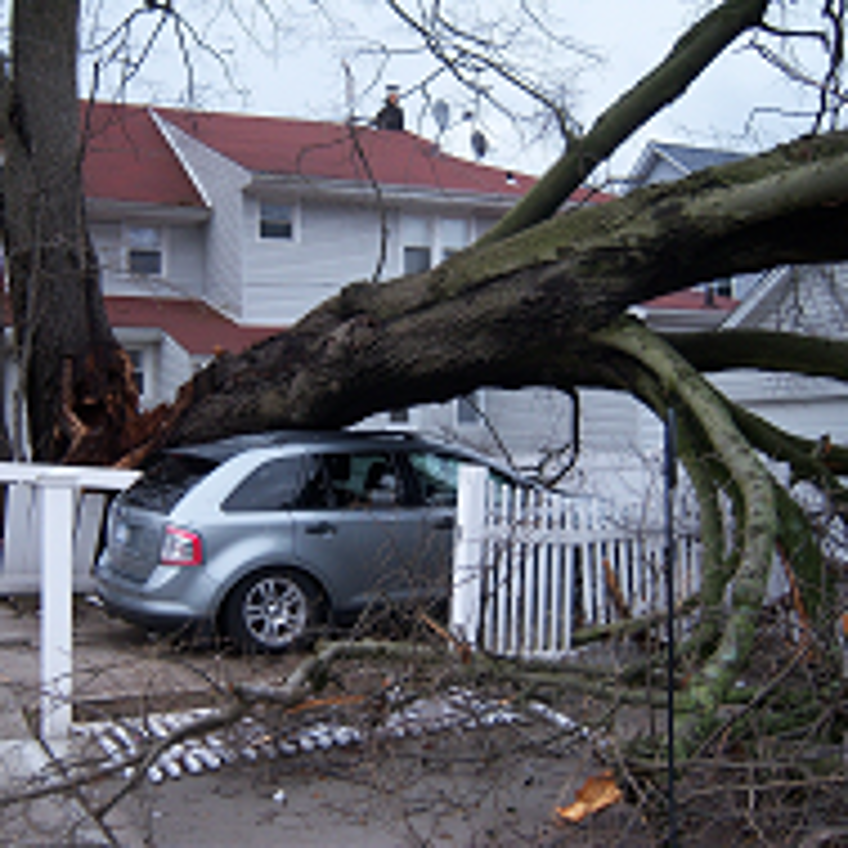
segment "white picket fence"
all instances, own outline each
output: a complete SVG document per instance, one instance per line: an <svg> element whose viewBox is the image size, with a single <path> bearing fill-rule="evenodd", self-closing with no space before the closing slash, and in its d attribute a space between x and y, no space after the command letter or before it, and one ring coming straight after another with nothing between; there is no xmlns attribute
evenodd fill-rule
<svg viewBox="0 0 848 848"><path fill-rule="evenodd" d="M624 616L640 616L666 607L664 576L666 531L662 521L651 522L625 510L614 510L601 499L565 496L550 492L502 487L489 480L486 470L469 466L460 469L457 539L454 556L451 626L455 632L480 649L506 656L557 658L572 650L572 634L577 627L608 623ZM675 600L679 602L698 590L700 583L700 547L695 523L682 519L675 528Z"/></svg>

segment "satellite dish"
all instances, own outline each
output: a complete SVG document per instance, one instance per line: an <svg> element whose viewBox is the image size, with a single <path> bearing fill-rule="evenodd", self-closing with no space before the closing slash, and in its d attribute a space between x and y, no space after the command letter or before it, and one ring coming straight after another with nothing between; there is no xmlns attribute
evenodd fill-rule
<svg viewBox="0 0 848 848"><path fill-rule="evenodd" d="M450 108L447 102L442 99L438 99L433 105L432 110L433 116L438 128L440 134L445 132L448 126L450 117Z"/></svg>
<svg viewBox="0 0 848 848"><path fill-rule="evenodd" d="M488 148L488 142L484 134L479 130L474 130L471 135L470 141L473 152L478 160L484 157Z"/></svg>

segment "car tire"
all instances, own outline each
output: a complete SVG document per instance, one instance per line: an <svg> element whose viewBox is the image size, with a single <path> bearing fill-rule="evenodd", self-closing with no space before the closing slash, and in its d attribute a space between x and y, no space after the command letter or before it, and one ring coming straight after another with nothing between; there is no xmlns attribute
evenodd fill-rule
<svg viewBox="0 0 848 848"><path fill-rule="evenodd" d="M325 608L320 592L312 581L304 575L286 569L268 569L250 575L242 580L232 592L226 605L224 621L227 635L240 650L251 653L279 653L290 649L307 647L315 638L326 617Z"/></svg>

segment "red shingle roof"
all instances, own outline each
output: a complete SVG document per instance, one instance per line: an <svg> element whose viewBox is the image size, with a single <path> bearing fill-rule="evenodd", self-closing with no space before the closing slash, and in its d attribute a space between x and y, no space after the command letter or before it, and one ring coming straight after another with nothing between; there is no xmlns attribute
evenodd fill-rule
<svg viewBox="0 0 848 848"><path fill-rule="evenodd" d="M714 294L710 299L704 291L695 289L687 289L655 298L642 304L646 308L654 310L704 310L729 312L736 308L739 301L730 297Z"/></svg>
<svg viewBox="0 0 848 848"><path fill-rule="evenodd" d="M85 129L87 149L83 165L83 178L85 195L90 198L169 205L203 207L203 202L191 181L144 108L106 104L84 105L81 120Z"/></svg>
<svg viewBox="0 0 848 848"><path fill-rule="evenodd" d="M107 296L105 300L108 317L113 328L128 327L142 327L161 328L191 354L209 355L219 349L236 353L280 331L281 327L240 326L200 301L191 300L145 297L119 297Z"/></svg>
<svg viewBox="0 0 848 848"><path fill-rule="evenodd" d="M328 179L370 181L369 177L352 137L354 133L374 178L383 185L412 186L518 196L526 192L534 181L531 177L513 172L509 181L505 170L467 161L445 154L432 142L407 132L374 129L337 123L218 113L206 113L159 109L160 116L252 172L305 176Z"/></svg>
<svg viewBox="0 0 848 848"><path fill-rule="evenodd" d="M373 178L385 185L520 197L536 182L534 177L457 158L440 151L434 143L411 133L358 127L353 130L345 124L237 114L192 111L134 105L96 103L82 105L84 126L88 127L88 149L84 165L85 190L88 197L184 206L203 206L203 202L185 171L157 128L149 110L253 173L285 175L348 181L369 181ZM597 203L611 198L605 194L579 189L572 198L579 202L591 197ZM370 175L366 170L356 144L367 159ZM357 143L351 137L355 130Z"/></svg>

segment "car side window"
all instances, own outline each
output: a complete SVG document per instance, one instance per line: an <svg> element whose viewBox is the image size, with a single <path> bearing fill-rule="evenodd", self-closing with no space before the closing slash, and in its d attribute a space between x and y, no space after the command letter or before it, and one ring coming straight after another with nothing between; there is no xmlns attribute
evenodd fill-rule
<svg viewBox="0 0 848 848"><path fill-rule="evenodd" d="M397 474L393 457L384 451L363 453L329 453L321 455L325 476L325 500L322 505L326 508L348 509L389 508L401 505L404 501L402 483Z"/></svg>
<svg viewBox="0 0 848 848"><path fill-rule="evenodd" d="M248 475L231 493L222 504L222 509L226 512L289 510L297 507L301 501L314 470L306 457L297 456L273 459L261 465Z"/></svg>
<svg viewBox="0 0 848 848"><path fill-rule="evenodd" d="M459 460L454 456L447 454L432 452L416 452L409 454L409 460L417 480L421 498L426 505L433 506L455 506L457 501L457 484Z"/></svg>

